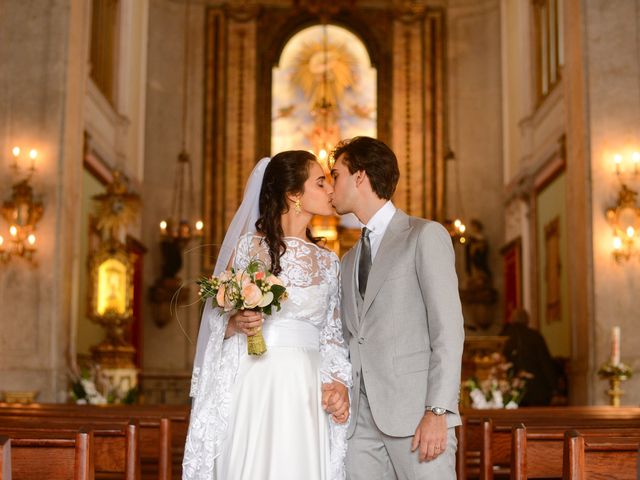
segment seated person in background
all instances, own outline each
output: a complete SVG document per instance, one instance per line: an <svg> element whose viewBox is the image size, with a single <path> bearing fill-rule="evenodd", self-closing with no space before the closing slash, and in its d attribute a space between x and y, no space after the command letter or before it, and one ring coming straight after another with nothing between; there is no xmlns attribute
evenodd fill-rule
<svg viewBox="0 0 640 480"><path fill-rule="evenodd" d="M501 335L508 336L503 352L508 361L513 363L514 372L527 371L535 376L528 380L523 398L520 406L542 406L549 405L557 385L557 379L556 367L543 337L539 332L528 327L529 315L525 309L519 309L514 312L509 323L504 326Z"/></svg>

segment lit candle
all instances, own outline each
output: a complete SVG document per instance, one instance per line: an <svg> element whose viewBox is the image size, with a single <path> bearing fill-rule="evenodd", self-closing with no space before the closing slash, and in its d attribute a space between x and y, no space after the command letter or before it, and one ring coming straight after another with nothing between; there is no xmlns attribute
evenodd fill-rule
<svg viewBox="0 0 640 480"><path fill-rule="evenodd" d="M632 155L633 164L634 168L634 173L636 174L638 173L638 169L640 165L640 152L634 152Z"/></svg>
<svg viewBox="0 0 640 480"><path fill-rule="evenodd" d="M4 250L4 239L0 234L0 252Z"/></svg>
<svg viewBox="0 0 640 480"><path fill-rule="evenodd" d="M35 246L36 241L36 237L34 234L30 234L27 239L29 244L31 248L34 248Z"/></svg>
<svg viewBox="0 0 640 480"><path fill-rule="evenodd" d="M14 146L12 150L13 159L13 163L12 168L17 169L18 167L18 159L20 155L21 151L20 147L16 146Z"/></svg>
<svg viewBox="0 0 640 480"><path fill-rule="evenodd" d="M613 239L613 247L615 251L620 251L622 247L622 241L620 237L619 236L615 236Z"/></svg>
<svg viewBox="0 0 640 480"><path fill-rule="evenodd" d="M199 220L198 220L195 225L197 231L202 231L204 226L204 225L203 221Z"/></svg>
<svg viewBox="0 0 640 480"><path fill-rule="evenodd" d="M621 327L617 326L612 327L611 335L612 339L611 340L612 344L611 345L611 358L610 363L615 366L619 365L620 361L620 328Z"/></svg>
<svg viewBox="0 0 640 480"><path fill-rule="evenodd" d="M9 231L11 236L15 238L16 236L17 238L18 231L16 226L15 225L11 225Z"/></svg>
<svg viewBox="0 0 640 480"><path fill-rule="evenodd" d="M620 174L621 165L622 161L622 155L618 154L617 153L614 157L615 168L616 174Z"/></svg>
<svg viewBox="0 0 640 480"><path fill-rule="evenodd" d="M38 156L38 154L37 150L33 149L29 151L29 156L31 160L31 170L35 170L35 162Z"/></svg>
<svg viewBox="0 0 640 480"><path fill-rule="evenodd" d="M164 220L163 219L160 223L160 227L161 231L162 234L166 234L167 224L168 223Z"/></svg>

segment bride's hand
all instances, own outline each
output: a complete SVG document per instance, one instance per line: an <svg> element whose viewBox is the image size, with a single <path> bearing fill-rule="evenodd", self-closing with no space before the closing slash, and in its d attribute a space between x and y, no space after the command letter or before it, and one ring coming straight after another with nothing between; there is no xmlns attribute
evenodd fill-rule
<svg viewBox="0 0 640 480"><path fill-rule="evenodd" d="M323 407L331 416L335 423L341 424L346 423L349 417L349 410L350 404L349 399L348 388L343 384L337 381L333 381L332 383L322 385L322 401Z"/></svg>
<svg viewBox="0 0 640 480"><path fill-rule="evenodd" d="M242 332L248 336L252 336L257 334L263 322L263 317L262 313L257 312L250 310L240 310L231 316L229 320L229 325L231 325L235 333Z"/></svg>

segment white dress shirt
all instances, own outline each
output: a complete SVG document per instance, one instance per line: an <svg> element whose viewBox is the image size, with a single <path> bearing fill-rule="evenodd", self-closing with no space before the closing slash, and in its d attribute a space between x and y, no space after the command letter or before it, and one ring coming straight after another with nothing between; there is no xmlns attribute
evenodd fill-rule
<svg viewBox="0 0 640 480"><path fill-rule="evenodd" d="M370 231L369 237L371 249L371 259L372 265L381 243L382 239L391 220L396 212L396 208L393 203L389 200L375 213L366 225L361 223L361 228L366 226ZM358 272L358 259L354 271L356 290L357 292L359 287ZM360 251L361 243L359 240L357 259L360 257Z"/></svg>
<svg viewBox="0 0 640 480"><path fill-rule="evenodd" d="M367 227L371 232L369 236L371 248L371 255L372 265L375 258L383 237L392 218L396 212L396 208L393 203L389 200L375 213L366 225L361 224L361 227Z"/></svg>

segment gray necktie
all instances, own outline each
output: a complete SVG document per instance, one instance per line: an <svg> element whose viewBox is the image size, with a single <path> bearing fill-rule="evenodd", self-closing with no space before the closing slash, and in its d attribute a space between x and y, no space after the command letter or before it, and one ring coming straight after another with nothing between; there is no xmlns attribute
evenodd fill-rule
<svg viewBox="0 0 640 480"><path fill-rule="evenodd" d="M364 226L362 230L360 252L358 270L358 274L359 292L362 298L364 299L365 294L370 270L372 262L371 257L371 246L369 236L371 231Z"/></svg>

